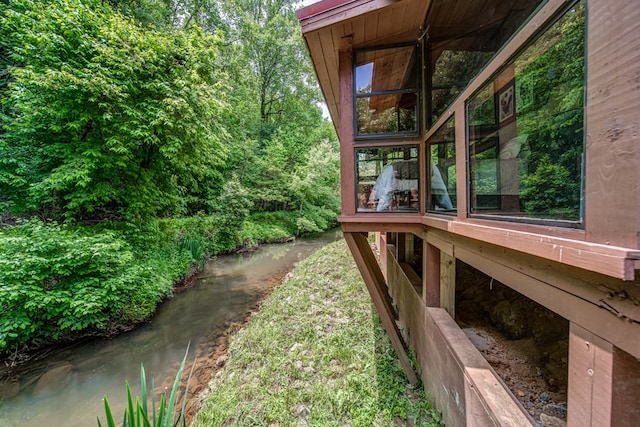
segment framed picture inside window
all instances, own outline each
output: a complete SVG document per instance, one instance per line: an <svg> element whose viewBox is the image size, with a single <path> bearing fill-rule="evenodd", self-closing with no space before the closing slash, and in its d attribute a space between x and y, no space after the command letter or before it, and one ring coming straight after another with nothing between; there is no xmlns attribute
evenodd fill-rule
<svg viewBox="0 0 640 427"><path fill-rule="evenodd" d="M515 94L514 81L512 80L498 91L497 97L496 97L498 105L497 105L499 125L503 126L514 121L515 119Z"/></svg>

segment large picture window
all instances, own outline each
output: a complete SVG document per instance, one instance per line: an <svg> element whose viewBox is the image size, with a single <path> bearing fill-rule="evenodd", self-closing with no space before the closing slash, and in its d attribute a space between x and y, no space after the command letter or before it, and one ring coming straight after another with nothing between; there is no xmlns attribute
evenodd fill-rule
<svg viewBox="0 0 640 427"><path fill-rule="evenodd" d="M379 49L357 51L355 57L354 82L355 98L355 124L356 138L400 134L418 134L418 71L417 50L415 45Z"/></svg>
<svg viewBox="0 0 640 427"><path fill-rule="evenodd" d="M400 147L389 147L361 148L356 150L356 158L357 200L358 212L418 212L420 204L419 195L419 146L402 146Z"/></svg>
<svg viewBox="0 0 640 427"><path fill-rule="evenodd" d="M470 204L471 214L484 214L535 219L577 222L581 220L581 205L583 165L584 61L585 54L584 3L579 2L567 12L503 69L501 73L482 88L468 100Z"/></svg>

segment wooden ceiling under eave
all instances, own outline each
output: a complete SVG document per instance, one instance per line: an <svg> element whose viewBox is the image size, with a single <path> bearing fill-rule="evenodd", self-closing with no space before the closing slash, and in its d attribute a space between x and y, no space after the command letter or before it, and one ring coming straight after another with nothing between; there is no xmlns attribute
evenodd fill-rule
<svg viewBox="0 0 640 427"><path fill-rule="evenodd" d="M339 104L339 52L350 49L394 44L415 41L420 37L428 8L431 1L427 0L325 0L298 11L298 18L301 24L303 34L328 108L335 126L339 126L340 119Z"/></svg>

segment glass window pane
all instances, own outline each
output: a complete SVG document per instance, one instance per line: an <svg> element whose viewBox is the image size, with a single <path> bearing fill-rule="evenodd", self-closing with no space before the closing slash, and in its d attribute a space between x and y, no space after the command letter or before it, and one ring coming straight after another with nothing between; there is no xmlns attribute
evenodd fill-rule
<svg viewBox="0 0 640 427"><path fill-rule="evenodd" d="M456 163L455 140L455 122L453 116L443 124L439 130L427 141L429 152L429 160L428 164L430 180L429 185L429 190L428 211L441 211L456 212L457 199L456 196Z"/></svg>
<svg viewBox="0 0 640 427"><path fill-rule="evenodd" d="M357 212L418 212L419 206L419 171L418 160L419 150L417 146L403 146L395 147L360 148L356 150Z"/></svg>
<svg viewBox="0 0 640 427"><path fill-rule="evenodd" d="M521 53L493 80L471 98L468 103L470 200L471 213L516 216L531 218L576 221L581 219L584 87L584 4L580 2Z"/></svg>
<svg viewBox="0 0 640 427"><path fill-rule="evenodd" d="M434 123L468 84L490 60L493 56L511 37L542 2L542 0L529 0L511 1L493 0L488 2L459 2L453 7L450 0L434 0L428 16L428 41L425 45L425 56L429 64L431 83L431 92L428 97L430 101L430 123Z"/></svg>
<svg viewBox="0 0 640 427"><path fill-rule="evenodd" d="M361 51L356 52L356 67L355 76L356 94L384 91L395 91L416 88L416 50L414 46L405 46L401 47Z"/></svg>
<svg viewBox="0 0 640 427"><path fill-rule="evenodd" d="M356 101L356 113L357 133L360 135L383 134L403 132L417 132L416 110L417 102L417 97L415 93L397 93L399 94L375 95L367 97L358 97Z"/></svg>
<svg viewBox="0 0 640 427"><path fill-rule="evenodd" d="M435 62L432 76L431 109L434 121L444 113L449 105L467 85L471 80L489 61L495 52L474 52L446 50L441 53Z"/></svg>

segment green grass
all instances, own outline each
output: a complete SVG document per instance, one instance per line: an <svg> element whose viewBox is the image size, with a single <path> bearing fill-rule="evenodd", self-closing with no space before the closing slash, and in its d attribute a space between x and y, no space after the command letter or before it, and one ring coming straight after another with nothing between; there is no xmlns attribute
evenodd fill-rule
<svg viewBox="0 0 640 427"><path fill-rule="evenodd" d="M211 387L193 426L347 426L438 425L439 417L421 388L415 389L409 385L372 305L359 273L344 241L328 245L297 265L293 273L271 295L245 328L231 339L226 366L211 383Z"/></svg>

